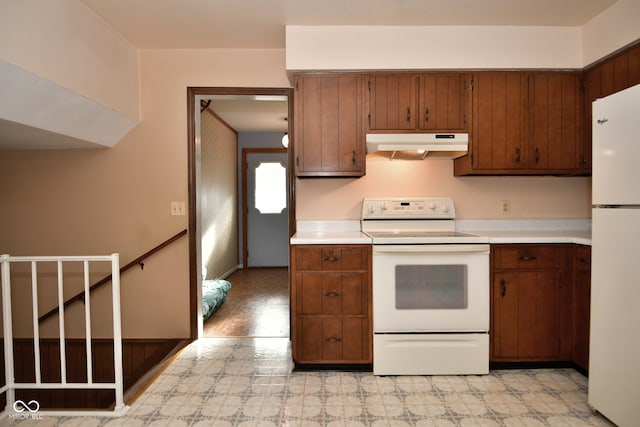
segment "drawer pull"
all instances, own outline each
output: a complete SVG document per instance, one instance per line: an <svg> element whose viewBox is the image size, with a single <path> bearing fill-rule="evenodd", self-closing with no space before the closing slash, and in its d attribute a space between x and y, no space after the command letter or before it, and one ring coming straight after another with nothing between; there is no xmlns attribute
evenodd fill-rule
<svg viewBox="0 0 640 427"><path fill-rule="evenodd" d="M534 261L538 258L535 256L520 256L520 261Z"/></svg>
<svg viewBox="0 0 640 427"><path fill-rule="evenodd" d="M325 341L329 343L334 343L341 342L342 340L342 338L338 337L330 337L325 339Z"/></svg>
<svg viewBox="0 0 640 427"><path fill-rule="evenodd" d="M325 292L324 295L326 297L336 297L340 296L340 293L335 291Z"/></svg>
<svg viewBox="0 0 640 427"><path fill-rule="evenodd" d="M336 256L337 257L330 257L326 256L321 259L325 262L335 262L340 260L340 257Z"/></svg>

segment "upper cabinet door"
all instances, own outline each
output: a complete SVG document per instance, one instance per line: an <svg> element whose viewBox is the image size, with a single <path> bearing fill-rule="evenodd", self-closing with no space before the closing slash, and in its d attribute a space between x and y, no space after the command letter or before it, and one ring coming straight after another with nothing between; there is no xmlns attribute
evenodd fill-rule
<svg viewBox="0 0 640 427"><path fill-rule="evenodd" d="M506 173L510 170L520 170L526 167L527 162L525 149L528 135L527 119L528 81L527 74L515 72L489 72L477 74L474 78L473 129L471 138L472 142L469 158L472 170L483 170Z"/></svg>
<svg viewBox="0 0 640 427"><path fill-rule="evenodd" d="M423 74L418 77L419 85L418 128L431 131L448 132L466 132L467 128L466 87L464 74L446 74L434 73L432 74Z"/></svg>
<svg viewBox="0 0 640 427"><path fill-rule="evenodd" d="M563 173L577 172L581 169L582 151L582 136L581 83L580 74L569 72L546 72L531 74L529 83L530 93L530 131L529 154L529 169L536 170Z"/></svg>
<svg viewBox="0 0 640 427"><path fill-rule="evenodd" d="M369 96L369 109L368 124L370 130L412 130L416 128L417 119L416 104L416 82L414 74L400 73L383 74L377 74L369 76L368 86Z"/></svg>
<svg viewBox="0 0 640 427"><path fill-rule="evenodd" d="M365 172L365 150L362 119L363 83L361 75L353 74L331 74L329 75L296 75L295 82L294 105L295 110L294 125L294 144L297 176L362 176Z"/></svg>

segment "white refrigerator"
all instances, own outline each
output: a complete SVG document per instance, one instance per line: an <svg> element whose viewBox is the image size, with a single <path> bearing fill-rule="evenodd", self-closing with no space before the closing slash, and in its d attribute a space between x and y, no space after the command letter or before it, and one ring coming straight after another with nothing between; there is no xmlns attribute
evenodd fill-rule
<svg viewBox="0 0 640 427"><path fill-rule="evenodd" d="M588 401L590 406L619 426L638 426L640 422L640 84L593 102L592 229L592 267L590 353L588 388Z"/></svg>

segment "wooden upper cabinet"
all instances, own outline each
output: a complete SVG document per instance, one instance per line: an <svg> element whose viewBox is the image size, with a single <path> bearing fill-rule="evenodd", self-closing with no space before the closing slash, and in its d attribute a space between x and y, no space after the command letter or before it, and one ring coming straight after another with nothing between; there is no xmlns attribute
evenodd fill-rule
<svg viewBox="0 0 640 427"><path fill-rule="evenodd" d="M467 118L465 76L461 74L441 74L423 74L418 76L419 99L418 116L418 128L431 131L466 132L467 126Z"/></svg>
<svg viewBox="0 0 640 427"><path fill-rule="evenodd" d="M473 124L469 154L455 160L454 169L456 175L540 175L545 174L578 175L584 172L583 166L585 155L582 134L582 106L581 75L576 72L485 72L474 75L473 102Z"/></svg>
<svg viewBox="0 0 640 427"><path fill-rule="evenodd" d="M528 80L526 74L515 72L490 72L476 74L473 79L473 123L469 154L454 161L456 174L478 173L492 173L508 171L517 171L525 168L527 160L526 146L528 131Z"/></svg>
<svg viewBox="0 0 640 427"><path fill-rule="evenodd" d="M417 127L416 96L416 80L414 74L378 74L369 76L368 82L369 106L368 124L370 130L413 130Z"/></svg>
<svg viewBox="0 0 640 427"><path fill-rule="evenodd" d="M530 138L529 142L528 165L529 170L553 173L579 173L583 157L582 146L582 121L581 78L580 74L575 72L543 72L529 75L529 96L530 102L529 112Z"/></svg>
<svg viewBox="0 0 640 427"><path fill-rule="evenodd" d="M368 130L374 131L433 132L466 132L467 126L468 108L465 75L460 73L426 73L422 74L404 73L380 73L369 76L367 85L369 98Z"/></svg>
<svg viewBox="0 0 640 427"><path fill-rule="evenodd" d="M294 133L294 145L297 176L363 176L365 172L365 149L362 120L363 90L362 76L357 74L329 74L327 75L296 75L295 81L294 106L295 110Z"/></svg>

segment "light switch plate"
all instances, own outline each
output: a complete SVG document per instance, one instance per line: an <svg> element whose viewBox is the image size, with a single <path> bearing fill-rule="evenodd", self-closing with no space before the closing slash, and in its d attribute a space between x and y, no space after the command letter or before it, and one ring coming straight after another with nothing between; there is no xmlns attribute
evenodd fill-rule
<svg viewBox="0 0 640 427"><path fill-rule="evenodd" d="M171 215L174 216L184 216L185 214L185 203L183 202L171 202Z"/></svg>

